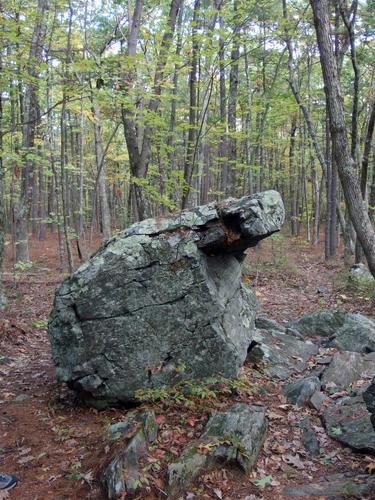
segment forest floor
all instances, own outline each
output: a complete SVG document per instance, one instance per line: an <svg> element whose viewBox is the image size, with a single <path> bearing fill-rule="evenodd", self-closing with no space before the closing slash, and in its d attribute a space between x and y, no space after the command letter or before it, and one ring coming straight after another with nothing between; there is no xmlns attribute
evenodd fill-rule
<svg viewBox="0 0 375 500"><path fill-rule="evenodd" d="M1 277L8 304L6 310L0 314L0 471L17 475L20 484L9 493L9 497L22 500L51 499L105 499L97 479L102 467L110 460L115 447L106 436L108 425L120 420L127 411L114 409L101 412L81 406L69 391L56 385L46 327L53 300L54 288L64 277L58 270L55 240L51 237L45 242L31 241L31 256L34 265L29 269L15 270L8 255ZM172 399L146 406L154 408L159 426L159 438L144 463L144 487L138 497L144 499L165 498L165 475L167 463L179 454L186 444L201 432L210 412L239 400L263 404L268 408L269 431L264 448L252 473L247 477L234 470L222 468L206 473L187 493L187 498L252 499L282 499L281 491L284 486L315 481L328 474L351 471L362 473L372 460L369 456L354 453L326 436L316 412L288 405L282 393L282 383L265 377L245 366L242 376L248 378L252 388L247 394L221 394L202 400L195 399L189 407ZM255 288L260 304L260 314L283 323L306 313L325 308L334 307L375 316L374 302L364 291L348 289L343 265L340 260L324 263L322 246L312 247L301 239L284 238L280 236L266 241L250 252L246 265L246 281ZM304 415L310 415L324 452L318 459L310 459L302 445L298 423Z"/></svg>

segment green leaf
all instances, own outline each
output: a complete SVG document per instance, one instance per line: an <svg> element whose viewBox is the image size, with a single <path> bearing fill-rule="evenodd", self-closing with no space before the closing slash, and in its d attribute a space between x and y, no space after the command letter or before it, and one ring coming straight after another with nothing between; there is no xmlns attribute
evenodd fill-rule
<svg viewBox="0 0 375 500"><path fill-rule="evenodd" d="M266 476L265 476L254 481L254 484L258 487L262 489L263 489L273 481L273 477L270 475Z"/></svg>

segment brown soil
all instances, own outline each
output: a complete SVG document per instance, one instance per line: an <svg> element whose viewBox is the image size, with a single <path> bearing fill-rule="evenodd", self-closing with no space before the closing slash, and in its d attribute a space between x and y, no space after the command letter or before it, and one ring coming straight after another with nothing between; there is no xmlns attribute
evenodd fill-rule
<svg viewBox="0 0 375 500"><path fill-rule="evenodd" d="M46 329L46 323L53 299L54 288L64 277L58 270L55 239L51 236L44 242L31 241L32 269L15 271L8 254L2 275L2 283L9 305L0 318L0 471L15 474L20 480L19 485L9 493L9 497L22 500L43 499L105 499L97 478L101 469L110 459L114 447L104 436L108 425L121 419L127 410L108 410L100 412L81 406L70 392L56 384ZM145 461L142 480L144 487L138 497L143 499L164 498L166 463L179 454L187 442L199 434L210 412L239 400L265 404L268 408L269 430L264 449L253 472L248 478L233 470L224 468L205 474L187 496L191 498L255 499L280 499L282 486L317 480L324 474L352 471L363 473L371 458L345 449L325 435L318 416L308 409L298 409L286 404L279 382L274 382L245 366L242 376L251 382L252 390L195 401L192 407L171 400L153 404L160 427L158 440ZM339 260L326 264L322 258L322 246L312 248L301 240L280 238L265 242L250 252L247 262L248 275L245 279L254 287L261 305L259 313L283 322L315 310L334 306L374 316L374 303L364 290L349 290L343 277L343 265ZM324 455L318 459L310 459L302 447L298 423L302 416L309 414L321 439ZM256 487L254 480L271 475L274 481L264 489Z"/></svg>

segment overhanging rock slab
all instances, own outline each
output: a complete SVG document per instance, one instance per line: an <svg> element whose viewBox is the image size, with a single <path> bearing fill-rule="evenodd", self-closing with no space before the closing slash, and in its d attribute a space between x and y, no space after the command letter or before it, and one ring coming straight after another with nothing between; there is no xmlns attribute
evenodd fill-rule
<svg viewBox="0 0 375 500"><path fill-rule="evenodd" d="M235 378L246 357L247 349L253 338L256 301L253 293L241 283L241 264L245 250L280 229L284 219L284 209L280 195L272 190L252 196L199 207L170 218L145 220L132 226L109 240L83 265L58 287L49 323L49 332L58 381L67 383L89 403L99 407L135 402L136 391L171 386L183 380L218 375Z"/></svg>

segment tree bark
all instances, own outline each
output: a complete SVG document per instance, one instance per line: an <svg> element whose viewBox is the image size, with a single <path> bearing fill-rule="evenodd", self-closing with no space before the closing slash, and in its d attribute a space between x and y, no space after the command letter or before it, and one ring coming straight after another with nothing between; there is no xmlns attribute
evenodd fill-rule
<svg viewBox="0 0 375 500"><path fill-rule="evenodd" d="M39 112L38 88L39 68L42 61L42 53L46 32L46 23L45 16L49 6L48 0L38 0L35 27L34 25L29 54L29 62L27 66L28 82L25 87L23 103L23 109L22 146L24 154L24 163L22 171L21 188L19 200L16 215L16 228L15 232L16 236L16 261L29 261L28 231L29 219L30 216L33 166L35 162L33 155L35 155L35 139L37 131Z"/></svg>
<svg viewBox="0 0 375 500"><path fill-rule="evenodd" d="M319 50L329 114L333 156L335 160L349 213L357 235L365 254L371 272L375 278L375 232L363 201L359 182L355 172L354 161L351 155L346 134L345 119L341 90L336 61L332 46L329 21L327 0L310 0L314 17L314 22Z"/></svg>
<svg viewBox="0 0 375 500"><path fill-rule="evenodd" d="M181 204L181 208L184 209L187 207L191 188L191 184L195 163L196 140L197 132L197 107L198 103L197 86L198 55L199 51L199 45L197 36L198 32L198 23L200 12L200 8L201 4L200 0L195 0L194 7L192 30L192 46L191 67L189 79L190 105L189 103L189 126L188 133L186 157L184 169L184 184Z"/></svg>

